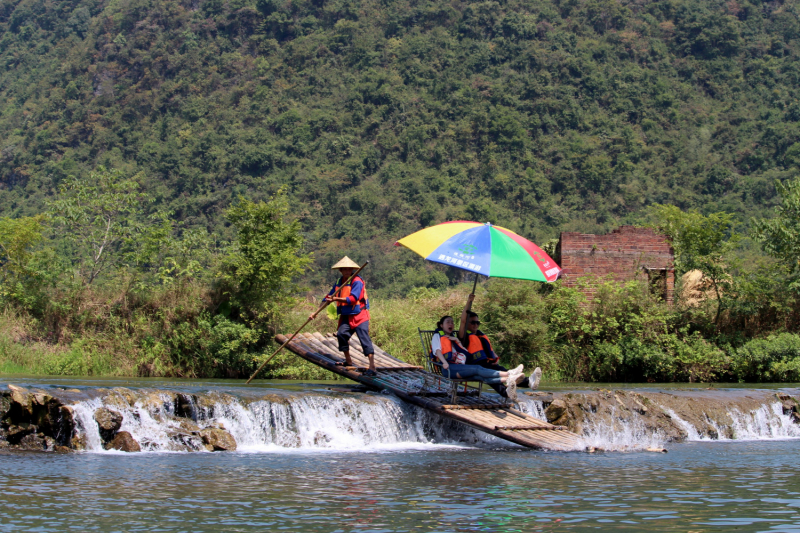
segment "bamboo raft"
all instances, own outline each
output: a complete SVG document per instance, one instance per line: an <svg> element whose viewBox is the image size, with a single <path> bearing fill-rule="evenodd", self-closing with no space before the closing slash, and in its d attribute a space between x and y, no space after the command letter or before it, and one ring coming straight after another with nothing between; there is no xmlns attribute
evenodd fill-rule
<svg viewBox="0 0 800 533"><path fill-rule="evenodd" d="M285 347L304 359L325 369L374 389L389 391L403 400L479 430L526 447L555 450L579 450L587 448L580 437L560 426L556 426L535 418L514 408L508 400L495 393L479 393L475 389L458 392L456 404L452 402L452 383L446 378L427 371L421 367L407 364L375 346L375 362L378 373L375 377L363 376L362 371L368 367L368 359L363 353L355 335L350 341L350 352L354 367L337 366L336 362L342 362L335 334L315 333L300 333ZM279 334L274 339L282 345L289 337Z"/></svg>

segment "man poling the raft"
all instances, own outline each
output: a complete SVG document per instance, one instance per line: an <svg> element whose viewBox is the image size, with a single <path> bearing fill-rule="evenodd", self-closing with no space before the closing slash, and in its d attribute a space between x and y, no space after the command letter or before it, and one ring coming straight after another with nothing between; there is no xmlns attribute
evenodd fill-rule
<svg viewBox="0 0 800 533"><path fill-rule="evenodd" d="M344 288L349 286L352 281L369 263L367 260L363 265L354 271L350 270L349 274L344 283L340 283L338 287L335 285L333 291L324 299L322 304L315 312L310 315L308 319L263 362L247 381L246 384L249 384L279 352L291 342L305 326L315 319L320 312L328 306L333 297L337 297ZM372 356L370 356L370 364L373 361ZM366 299L366 292L363 297Z"/></svg>
<svg viewBox="0 0 800 533"><path fill-rule="evenodd" d="M341 277L334 285L324 301L336 303L336 310L339 317L337 332L338 347L345 360L336 364L340 366L353 366L350 353L349 342L353 334L357 334L364 354L369 360L369 369L365 372L364 376L373 376L377 375L374 359L374 348L369 335L369 302L364 281L360 276L352 274L361 267L349 258L345 256L330 269L340 271Z"/></svg>

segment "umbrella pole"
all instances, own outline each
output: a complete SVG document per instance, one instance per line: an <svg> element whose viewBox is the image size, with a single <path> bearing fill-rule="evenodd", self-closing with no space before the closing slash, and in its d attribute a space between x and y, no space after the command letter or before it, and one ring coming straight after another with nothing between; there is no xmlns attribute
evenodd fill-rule
<svg viewBox="0 0 800 533"><path fill-rule="evenodd" d="M468 299L467 303L461 316L460 325L458 332L458 339L464 339L466 332L466 324L468 313L471 309L471 301ZM473 286L471 294L474 297L478 279L479 275L478 273L475 273L475 277Z"/></svg>

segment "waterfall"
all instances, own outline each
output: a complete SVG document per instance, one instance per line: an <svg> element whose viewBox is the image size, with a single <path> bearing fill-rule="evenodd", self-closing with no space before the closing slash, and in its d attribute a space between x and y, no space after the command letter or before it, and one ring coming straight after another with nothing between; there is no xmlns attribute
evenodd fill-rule
<svg viewBox="0 0 800 533"><path fill-rule="evenodd" d="M687 436L687 440L691 441L708 440L701 436L696 428L691 424L683 419L673 410L669 408L664 408L664 410L680 428L686 432Z"/></svg>
<svg viewBox="0 0 800 533"><path fill-rule="evenodd" d="M782 404L775 402L769 406L765 405L750 413L742 413L737 410L730 412L734 421L733 426L733 433L736 439L756 440L798 438L800 437L800 426L792 422L791 417L783 413Z"/></svg>
<svg viewBox="0 0 800 533"><path fill-rule="evenodd" d="M131 404L121 401L119 393L74 403L77 432L84 440L85 450L93 452L104 452L104 447L94 415L98 408L104 407L120 413L123 419L120 431L128 431L145 451L205 451L204 445L197 432L207 428L222 428L234 437L239 452L270 452L312 449L335 451L391 450L451 446L515 446L506 442L403 402L391 395L381 394L342 395L318 393L306 393L277 398L246 400L231 395L214 393L200 397L200 405L192 404L191 418L176 415L174 395L161 392L143 392L136 395Z"/></svg>
<svg viewBox="0 0 800 533"><path fill-rule="evenodd" d="M455 446L514 448L512 444L404 402L389 394L310 391L293 393L278 391L259 397L241 397L226 393L185 394L166 391L114 389L101 396L72 403L77 434L87 451L104 452L104 443L94 417L97 409L106 408L123 415L119 431L128 431L144 451L164 452L204 451L210 448L201 433L210 429L222 430L233 436L238 452L345 451L374 451ZM800 429L781 403L774 400L729 402L725 400L714 403L704 400L686 403L686 397L664 394L650 398L632 394L606 395L592 393L573 400L585 411L573 429L584 436L586 445L605 450L638 450L663 446L671 441L753 440L799 438ZM517 409L541 420L546 420L545 408L548 403L522 396Z"/></svg>
<svg viewBox="0 0 800 533"><path fill-rule="evenodd" d="M73 405L74 419L76 423L76 432L85 439L85 446L88 451L99 451L103 449L102 442L99 432L98 424L94 419L94 411L103 405L100 399L87 400Z"/></svg>
<svg viewBox="0 0 800 533"><path fill-rule="evenodd" d="M542 401L531 399L525 396L520 396L519 401L519 410L533 417L546 422L545 410Z"/></svg>
<svg viewBox="0 0 800 533"><path fill-rule="evenodd" d="M585 440L588 446L599 449L613 451L639 450L657 448L662 448L667 439L665 435L658 431L654 431L644 424L641 417L623 417L616 409L612 407L612 417L605 418L590 419L584 430Z"/></svg>
<svg viewBox="0 0 800 533"><path fill-rule="evenodd" d="M658 405L669 418L674 425L685 433L685 441L771 440L780 439L800 438L800 425L794 423L789 415L785 414L781 402L771 402L746 411L736 407L731 407L721 412L716 412L710 409L699 419L687 420L688 416L681 416L673 406ZM624 413L612 406L609 416L599 416L588 419L583 431L590 446L606 450L621 451L663 447L670 439L666 434L645 423L645 417L631 412Z"/></svg>

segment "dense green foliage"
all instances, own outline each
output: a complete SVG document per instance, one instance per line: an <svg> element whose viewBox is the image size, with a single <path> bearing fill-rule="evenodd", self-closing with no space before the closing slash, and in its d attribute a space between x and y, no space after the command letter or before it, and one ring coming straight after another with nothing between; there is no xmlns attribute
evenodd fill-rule
<svg viewBox="0 0 800 533"><path fill-rule="evenodd" d="M220 275L221 289L229 298L229 304L238 316L247 321L275 322L291 302L296 289L292 281L303 272L310 259L307 255L297 255L303 244L298 221L286 222L288 207L285 195L281 192L272 202L252 202L242 198L226 212L226 217L237 230L236 246L230 255L224 259Z"/></svg>
<svg viewBox="0 0 800 533"><path fill-rule="evenodd" d="M248 375L269 352L270 339L278 329L299 325L316 305L298 298L297 280L309 263L298 221L291 219L288 198L282 189L267 202L254 202L241 197L223 213L236 234L232 242L221 241L201 229L187 229L163 214L144 215L148 196L132 181L102 169L83 180L72 180L47 215L0 219L0 300L5 310L0 321L0 372L33 372L63 374L162 375L236 377ZM581 286L547 285L511 280L492 280L480 288L476 306L504 364L542 365L549 379L600 381L662 381L800 380L800 337L792 333L800 324L800 296L790 283L796 274L796 258L791 254L776 254L778 261L742 266L731 214L684 212L673 206L655 205L648 212L654 224L670 236L676 251L676 274L697 268L707 271L705 297L679 298L675 306L661 300L644 279L623 283L583 278L581 284L600 284L591 301ZM404 298L373 298L372 334L380 346L409 361L422 363L416 328L431 328L435 319L447 313L458 317L467 293L464 285L454 289L415 288ZM267 367L265 377L328 378L325 372L284 353ZM797 224L796 216L785 207L798 181L782 186L784 201L772 218L757 221L758 229ZM779 247L786 232L761 231L755 234L769 252ZM325 315L309 327L333 330L335 322Z"/></svg>
<svg viewBox="0 0 800 533"><path fill-rule="evenodd" d="M41 300L44 286L47 282L47 271L46 262L53 256L36 249L43 237L43 226L47 217L41 215L30 217L24 217L13 219L6 217L0 218L0 295L4 303L30 308L35 306Z"/></svg>
<svg viewBox="0 0 800 533"><path fill-rule="evenodd" d="M675 272L680 275L692 270L699 270L711 286L717 305L715 320L718 324L726 300L722 296L723 285L728 285L730 281L729 271L732 254L736 249L740 236L733 231L734 217L729 213L714 213L704 216L695 209L684 213L677 206L654 204L649 209L652 215L657 221L656 228L670 239L673 247Z"/></svg>
<svg viewBox="0 0 800 533"><path fill-rule="evenodd" d="M34 215L71 175L84 176L101 164L136 176L154 200L148 209L170 211L176 219L226 235L222 210L240 195L261 199L285 185L319 268L346 253L360 261L372 259L373 286L403 294L416 284L439 288L458 279L457 273L429 272L407 251L389 252L395 239L432 222L459 218L489 220L541 241L563 230L596 231L630 219L651 202L737 213L742 223L761 214L774 195L774 182L800 166L800 104L798 98L800 31L797 2L658 0L650 2L595 0L446 2L438 0L291 2L280 0L202 0L195 2L72 0L1 0L0 15L0 207L6 215Z"/></svg>
<svg viewBox="0 0 800 533"><path fill-rule="evenodd" d="M760 219L755 221L756 239L760 241L765 251L783 263L791 275L791 282L790 287L794 290L800 289L800 238L800 180L796 179L776 184L781 197L781 202L775 209L775 217L768 219Z"/></svg>
<svg viewBox="0 0 800 533"><path fill-rule="evenodd" d="M800 381L800 336L789 333L784 333L764 339L758 339L750 341L735 352L734 363L734 371L742 381L785 381L796 382Z"/></svg>
<svg viewBox="0 0 800 533"><path fill-rule="evenodd" d="M794 336L800 321L796 287L799 186L792 180L800 167L800 23L797 2L655 0L647 3L623 0L383 1L200 0L196 2L73 0L0 0L0 297L6 313L0 321L0 369L71 374L242 376L262 361L275 329L301 323L315 304L299 299L298 277L319 295L330 278L328 267L343 255L372 262L366 274L373 299L375 341L403 357L417 358L415 331L446 312L458 315L461 271L428 265L409 252L392 246L395 239L432 223L460 218L493 221L543 243L561 230L600 231L623 222L650 222L673 238L679 271L702 268L715 293L695 306L665 306L640 284L604 285L597 301L586 302L576 289L490 281L476 304L506 363L541 364L552 378L602 380L798 380ZM322 377L322 372L282 355L266 371L274 377ZM766 208L778 204L774 219Z"/></svg>
<svg viewBox="0 0 800 533"><path fill-rule="evenodd" d="M552 287L545 292L527 290L510 281L492 281L481 299L483 329L492 335L505 364L511 366L522 363L541 366L549 379L619 382L653 382L782 381L797 382L800 378L800 335L784 332L761 339L748 340L725 332L734 329L741 318L732 305L717 324L715 314L698 309L668 305L654 297L644 282L603 283L593 302L587 302L580 288ZM797 305L789 295L777 303Z"/></svg>

